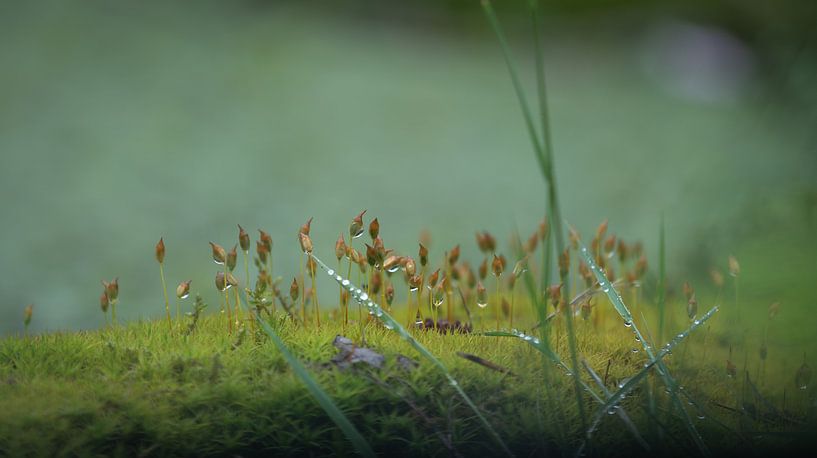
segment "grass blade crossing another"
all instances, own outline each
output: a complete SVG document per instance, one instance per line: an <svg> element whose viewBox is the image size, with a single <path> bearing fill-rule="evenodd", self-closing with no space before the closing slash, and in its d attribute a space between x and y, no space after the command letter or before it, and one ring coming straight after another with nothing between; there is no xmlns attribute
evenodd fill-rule
<svg viewBox="0 0 817 458"><path fill-rule="evenodd" d="M343 277L310 252L311 258L331 277L349 292L350 296L360 303L372 315L382 322L386 328L395 332L406 341L419 353L438 368L446 378L448 382L472 410L495 441L508 456L513 456L513 454L493 427L451 374L443 363L413 337L403 326L375 302L371 300L366 292L352 284L350 280Z"/></svg>
<svg viewBox="0 0 817 458"><path fill-rule="evenodd" d="M678 384L670 374L668 370L661 360L656 358L651 344L643 336L635 323L629 310L624 303L622 297L607 278L605 272L597 265L589 251L584 244L580 242L579 253L581 257L588 266L602 289L615 309L624 320L624 325L631 328L641 343L647 355L657 366L659 374L663 380L675 407L679 409L686 426L697 446L702 454L708 456L709 451L686 410L677 393Z"/></svg>

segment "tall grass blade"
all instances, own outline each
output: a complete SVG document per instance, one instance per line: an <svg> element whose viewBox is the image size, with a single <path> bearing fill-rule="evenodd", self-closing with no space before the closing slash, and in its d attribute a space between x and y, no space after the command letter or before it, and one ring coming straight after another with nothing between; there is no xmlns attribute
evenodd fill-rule
<svg viewBox="0 0 817 458"><path fill-rule="evenodd" d="M370 445L343 413L327 393L323 391L319 385L302 364L288 349L284 343L268 323L255 310L255 318L257 322L279 350L295 373L303 382L308 390L327 414L341 430L361 456L372 458L376 456Z"/></svg>
<svg viewBox="0 0 817 458"><path fill-rule="evenodd" d="M371 300L366 292L352 284L348 279L344 278L310 252L310 255L324 271L348 291L352 297L368 310L369 314L381 321L386 328L395 332L406 341L420 354L439 369L449 383L475 414L494 440L508 456L514 456L510 450L496 431L477 407L442 363L410 334L403 326L375 302Z"/></svg>
<svg viewBox="0 0 817 458"><path fill-rule="evenodd" d="M664 216L662 212L659 233L659 275L657 288L658 292L657 304L659 316L658 337L658 342L663 342L664 323L665 319L666 293L666 264L665 241L665 225Z"/></svg>
<svg viewBox="0 0 817 458"><path fill-rule="evenodd" d="M679 409L685 424L694 441L702 454L709 455L708 449L680 399L677 393L678 384L670 374L667 368L660 359L656 360L652 345L643 336L635 323L629 310L624 303L621 296L606 277L605 273L598 267L589 251L584 244L580 243L579 253L581 257L588 266L602 289L615 309L624 320L624 325L631 328L639 340L648 356L657 366L658 372L668 390L674 406Z"/></svg>
<svg viewBox="0 0 817 458"><path fill-rule="evenodd" d="M551 351L549 343L549 326L547 320L546 302L541 293L536 288L536 282L531 272L529 268L523 272L523 279L529 298L539 320L539 336L538 341L544 354L543 361L544 382L547 387L552 386L552 379L551 368L547 361L553 357L559 358ZM549 409L556 417L555 423L559 436L565 439L565 434L562 426L564 422L564 416L561 402L554 400L550 389L546 389L545 394ZM543 281L549 280L550 249L550 231L547 232L543 246L546 250ZM519 241L514 248L518 257L522 257L524 250ZM515 229L515 240L520 241L519 231ZM546 283L542 283L542 291L546 287Z"/></svg>

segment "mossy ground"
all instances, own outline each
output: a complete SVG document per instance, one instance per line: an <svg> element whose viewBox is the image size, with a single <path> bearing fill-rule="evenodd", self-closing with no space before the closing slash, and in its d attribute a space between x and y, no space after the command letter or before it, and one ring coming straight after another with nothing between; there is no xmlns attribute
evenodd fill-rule
<svg viewBox="0 0 817 458"><path fill-rule="evenodd" d="M264 334L227 335L225 318L213 314L203 318L188 337L169 331L167 320L136 322L88 332L46 334L25 338L11 337L0 340L0 454L12 456L148 456L352 455L355 451L306 390ZM362 367L341 371L329 362L337 352L331 343L336 334L345 334L360 344L360 327L325 320L321 328L299 326L281 314L271 321L288 346L305 362L320 383L380 455L441 455L488 456L499 452L477 420L437 370L421 358L395 334L370 322L365 331L367 346L387 356L385 369ZM570 379L554 366L547 384L541 355L520 339L464 335L446 335L417 331L418 340L444 362L517 456L572 453L582 439ZM784 447L794 450L814 442L798 432L813 429L814 418L809 391L788 390L786 410L780 415L770 415L761 400L746 396L756 413L739 418L732 410L743 385L724 373L729 337L720 330L729 314L721 312L707 332L694 335L668 359L669 368L702 409L688 407L708 446L717 454L758 453ZM632 335L607 309L596 323L577 321L580 355L605 378L611 392L622 378L635 374L645 362L644 352L636 352ZM653 448L652 454L684 455L696 452L682 422L670 410L659 381L651 379L622 404ZM622 456L643 452L616 416L605 417L586 451L593 455ZM767 400L783 411L780 390L790 378L769 366L759 384ZM513 376L496 372L459 357L457 351L475 354L513 371ZM654 386L659 418L649 418L644 407L649 386ZM568 359L560 323L553 324L552 342L564 359ZM401 353L420 363L410 370L396 363ZM743 354L733 356L742 374ZM590 412L599 406L587 397Z"/></svg>

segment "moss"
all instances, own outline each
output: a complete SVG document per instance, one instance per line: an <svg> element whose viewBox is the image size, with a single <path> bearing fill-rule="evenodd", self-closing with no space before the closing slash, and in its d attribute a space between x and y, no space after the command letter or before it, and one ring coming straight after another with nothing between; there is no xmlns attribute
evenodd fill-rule
<svg viewBox="0 0 817 458"><path fill-rule="evenodd" d="M0 341L0 454L16 456L99 455L211 456L216 455L350 455L354 450L288 368L281 355L262 334L248 335L237 345L237 337L227 335L222 316L206 316L190 336L168 334L166 321L139 322L92 332L50 334L25 338L6 338ZM388 358L385 369L359 367L341 372L329 362L335 351L330 342L342 327L329 321L319 329L303 329L281 317L272 322L286 343L308 366L323 387L378 452L385 455L449 455L449 447L464 455L496 454L495 446L438 371L422 360L394 333L370 323L365 334L368 345ZM541 356L519 339L417 332L421 342L443 361L518 456L575 449L582 438L569 377L557 375L552 386L545 386ZM734 408L740 382L726 377L720 362L725 352L710 335L707 361L698 358L704 341L700 335L692 338L683 363L678 362L680 351L670 358L669 367L707 413L698 424L708 444L717 452L732 452L747 444L740 437L735 414L712 403ZM610 361L607 383L610 388L642 366L644 354L634 353L631 333L621 326L596 327L580 321L577 331L581 354L603 376ZM767 420L746 419L752 428L775 432L751 444L758 449L801 446L796 431L806 428L804 403L810 393L790 391L787 417L794 417L795 424L773 417ZM604 420L589 449L593 455L621 456L641 450L619 421L612 416ZM659 445L666 454L682 454L694 448L681 423L669 412L660 412L666 428ZM642 387L623 404L643 435L654 429L643 408L646 392ZM512 370L515 375L503 375L456 356L457 351L472 353ZM781 402L774 394L786 379L768 369L763 391L774 404ZM407 355L420 363L414 370L395 363L398 355ZM563 332L553 346L564 356L567 352ZM359 327L351 325L346 335L360 343ZM556 411L546 410L545 394L558 402ZM659 405L669 405L659 391ZM597 406L587 399L590 412Z"/></svg>

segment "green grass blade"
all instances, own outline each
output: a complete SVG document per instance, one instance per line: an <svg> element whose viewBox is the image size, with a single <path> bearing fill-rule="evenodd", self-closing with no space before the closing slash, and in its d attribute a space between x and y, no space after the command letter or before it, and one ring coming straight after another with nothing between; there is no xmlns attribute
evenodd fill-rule
<svg viewBox="0 0 817 458"><path fill-rule="evenodd" d="M655 356L651 356L651 361L645 365L645 367L632 377L618 390L609 397L602 407L598 409L592 420L591 427L588 431L588 437L591 435L605 414L612 409L630 392L644 379L652 367L661 364L662 359L695 330L708 320L719 310L718 306L715 306L699 319L695 320L691 326L685 331L680 333L663 347Z"/></svg>
<svg viewBox="0 0 817 458"><path fill-rule="evenodd" d="M370 445L343 413L327 393L323 391L319 385L302 364L288 349L284 343L272 328L256 311L255 316L257 322L279 350L295 373L303 382L312 396L341 430L360 455L371 458L376 456Z"/></svg>
<svg viewBox="0 0 817 458"><path fill-rule="evenodd" d="M549 344L549 329L546 306L546 301L541 293L544 289L549 278L550 232L549 230L542 245L545 252L542 289L537 292L535 279L530 269L526 269L523 274L523 279L526 290L539 322L539 344L544 351L540 349L544 354L542 360L544 377L543 381L546 387L552 386L552 373L548 358L548 353L552 356L558 358L552 351ZM546 388L545 394L549 409L549 413L553 416L559 437L566 439L565 432L563 428L564 420L564 412L562 408L562 403L555 400L551 390ZM517 243L514 249L518 258L524 256L524 251L520 241L519 232L515 229L515 239Z"/></svg>
<svg viewBox="0 0 817 458"><path fill-rule="evenodd" d="M665 226L664 217L662 213L660 224L659 235L659 275L657 288L658 292L657 304L659 316L658 337L658 343L663 341L664 330L666 293L666 265L665 242Z"/></svg>
<svg viewBox="0 0 817 458"><path fill-rule="evenodd" d="M648 451L652 449L640 433L638 429L627 414L623 407L616 408L616 413L634 437L641 447ZM601 378L592 368L587 361L581 361L584 367L593 380L599 387L603 394L609 399L612 395L605 385Z"/></svg>
<svg viewBox="0 0 817 458"><path fill-rule="evenodd" d="M483 10L496 35L502 51L523 116L528 133L538 162L542 172L545 177L549 177L551 165L538 137L532 115L523 90L517 71L517 67L510 54L510 50L504 33L501 27L491 4L489 0L483 0L482 3Z"/></svg>
<svg viewBox="0 0 817 458"><path fill-rule="evenodd" d="M451 375L446 366L412 336L402 325L376 303L369 298L365 291L353 285L351 281L342 277L313 254L309 254L321 268L344 288L348 290L351 296L370 312L374 316L383 323L386 328L395 332L406 341L420 354L439 369L449 383L475 414L495 441L507 455L514 456L510 450L496 431L479 409L461 387L455 378Z"/></svg>
<svg viewBox="0 0 817 458"><path fill-rule="evenodd" d="M543 354L546 359L550 361L563 370L567 374L571 374L571 370L548 346L541 343L539 339L519 332L491 331L482 333L481 335L499 337L515 337L520 339L527 343ZM650 450L649 445L645 442L635 426L623 410L619 409L619 416L628 428L634 435L636 439L645 449ZM605 404L606 400L583 381L580 380L581 387L588 393L600 404ZM605 395L609 397L610 394L599 378L598 382ZM596 374L585 364L592 377Z"/></svg>
<svg viewBox="0 0 817 458"><path fill-rule="evenodd" d="M546 83L544 68L544 60L540 40L540 25L539 4L539 0L532 0L529 2L533 31L533 38L536 70L537 92L539 103L541 129L543 140L543 152L551 167L553 167L552 158L552 141L547 100Z"/></svg>
<svg viewBox="0 0 817 458"><path fill-rule="evenodd" d="M624 303L622 297L606 277L604 272L598 267L588 249L580 242L579 254L590 269L603 292L605 293L615 309L624 320L626 326L631 327L642 345L646 353L651 360L656 360L652 345L643 336L635 323L629 310ZM656 362L659 374L668 390L674 406L679 409L689 432L702 454L709 455L708 449L680 399L677 393L678 384L670 374L664 363L659 358Z"/></svg>

